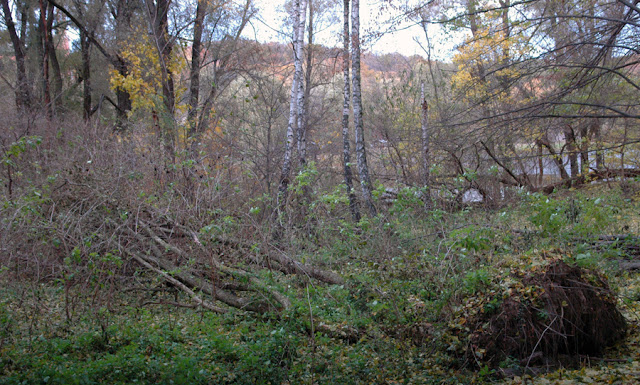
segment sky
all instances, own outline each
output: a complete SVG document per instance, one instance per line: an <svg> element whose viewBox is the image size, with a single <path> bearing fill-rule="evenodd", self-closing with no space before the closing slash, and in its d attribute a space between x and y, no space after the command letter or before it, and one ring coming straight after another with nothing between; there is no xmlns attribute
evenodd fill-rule
<svg viewBox="0 0 640 385"><path fill-rule="evenodd" d="M412 25L408 21L402 23L396 32L384 34L380 39L365 42L363 49L380 54L397 52L407 56L418 55L427 56L420 44L426 47L426 40L422 28L418 25ZM247 30L247 37L256 38L259 42L280 41L287 41L286 36L280 32L285 24L286 15L283 6L286 0L256 0L255 4L260 10L257 20L252 21L252 27ZM380 31L388 29L385 25L381 25L378 21L384 18L379 15L380 0L361 0L360 10L361 26L361 35L365 36L368 31ZM446 59L451 57L454 44L448 39L438 26L430 25L429 30L431 42L433 46L432 54L435 59ZM341 46L342 14L342 6L337 6L336 12L339 19L318 33L318 43L329 46ZM390 13L383 16L392 16Z"/></svg>

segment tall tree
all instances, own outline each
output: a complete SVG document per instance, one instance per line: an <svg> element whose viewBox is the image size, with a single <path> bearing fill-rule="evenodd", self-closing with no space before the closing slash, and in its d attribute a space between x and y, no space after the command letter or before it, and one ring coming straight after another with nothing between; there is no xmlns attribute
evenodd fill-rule
<svg viewBox="0 0 640 385"><path fill-rule="evenodd" d="M14 88L15 90L15 102L19 113L23 113L29 110L31 103L31 86L27 76L25 60L26 53L25 50L24 35L19 37L12 14L9 0L1 0L2 4L3 18L8 31L13 48L15 58L17 79L17 83Z"/></svg>
<svg viewBox="0 0 640 385"><path fill-rule="evenodd" d="M53 118L53 108L50 89L49 68L49 56L50 52L49 50L50 46L49 41L51 37L48 29L49 25L47 21L47 9L49 4L44 0L40 0L39 3L40 8L39 31L39 38L40 36L39 46L41 54L40 59L43 95L43 101L46 111L46 115L49 120Z"/></svg>
<svg viewBox="0 0 640 385"><path fill-rule="evenodd" d="M352 216L355 222L360 222L360 213L357 200L354 192L351 165L350 134L349 130L350 106L350 58L349 49L350 43L349 20L350 20L349 5L350 0L343 0L343 41L342 60L344 84L343 88L344 92L342 116L343 159L343 169L344 179L349 199L349 205Z"/></svg>
<svg viewBox="0 0 640 385"><path fill-rule="evenodd" d="M307 0L309 11L308 34L308 39L306 61L306 65L304 79L298 82L297 109L298 107L297 128L297 142L299 161L301 169L306 168L307 158L307 141L308 105L310 97L311 87L311 79L313 68L313 43L314 27L313 22L314 15L313 0Z"/></svg>
<svg viewBox="0 0 640 385"><path fill-rule="evenodd" d="M205 28L209 28L207 37L202 39L209 44L201 46L201 56L206 59L204 63L199 63L199 68L194 67L193 61L191 75L195 75L195 78L191 78L190 91L195 90L195 84L200 85L195 95L191 94L189 110L191 115L190 135L194 143L193 149L196 148L201 136L209 127L216 99L223 90L236 78L241 70L239 55L242 47L242 35L245 28L254 14L253 0L245 0L241 3L236 5L232 11L227 10L231 3L224 1L208 3L208 13L203 15ZM206 66L211 78L206 84L200 81L201 72ZM234 18L229 17L229 13L234 13L238 16ZM205 86L209 87L208 91Z"/></svg>
<svg viewBox="0 0 640 385"><path fill-rule="evenodd" d="M197 0L196 13L194 21L192 46L191 55L190 79L188 115L189 129L189 136L193 138L197 130L198 107L200 91L200 81L202 46L202 39L204 28L205 15L207 15L209 2L208 0Z"/></svg>
<svg viewBox="0 0 640 385"><path fill-rule="evenodd" d="M52 101L52 108L59 110L62 105L63 99L62 101L63 82L60 62L59 61L53 34L55 17L54 12L55 10L53 6L47 3L47 17L46 24L47 22L48 39L46 40L49 63L51 70L51 78L52 76L51 88L53 100Z"/></svg>
<svg viewBox="0 0 640 385"><path fill-rule="evenodd" d="M424 174L424 195L425 209L430 210L432 206L430 184L430 167L431 162L430 151L430 136L428 116L429 109L424 90L424 84L421 85L421 108L422 112L421 127L422 151Z"/></svg>
<svg viewBox="0 0 640 385"><path fill-rule="evenodd" d="M277 198L277 210L276 214L279 216L283 213L288 194L288 187L290 183L290 177L292 165L292 159L295 140L295 128L299 116L298 103L304 98L300 94L301 89L299 84L303 81L302 76L302 67L304 32L307 4L307 0L296 0L294 11L293 39L294 63L294 74L292 84L290 99L290 108L289 117L286 134L285 147L283 162Z"/></svg>
<svg viewBox="0 0 640 385"><path fill-rule="evenodd" d="M368 168L366 152L363 123L362 98L361 85L361 66L360 29L359 0L352 0L351 19L351 26L352 30L351 37L352 59L353 106L356 152L358 171L364 199L371 215L374 216L378 213L373 202L372 191L372 185Z"/></svg>
<svg viewBox="0 0 640 385"><path fill-rule="evenodd" d="M108 4L110 14L114 20L114 29L116 45L115 50L108 50L105 45L96 39L95 34L95 29L91 27L91 23L87 24L86 21L78 17L81 14L75 15L59 2L55 0L48 0L49 3L60 10L66 16L67 16L89 42L94 45L105 58L114 68L121 77L126 77L129 73L129 67L130 63L122 56L118 46L123 44L124 37L129 34L134 12L133 4L130 4L128 0L115 0L115 4L111 3ZM115 87L117 102L107 99L115 106L117 119L116 126L121 129L125 128L127 124L127 115L132 107L131 96L127 90L123 87Z"/></svg>
<svg viewBox="0 0 640 385"><path fill-rule="evenodd" d="M162 125L158 116L158 111L154 110L153 114L164 150L165 161L169 164L174 163L176 134L175 129L175 90L172 70L170 65L173 46L173 40L169 34L169 28L168 17L171 4L171 0L146 0L148 21L150 25L154 44L157 52L160 69L162 92L162 98L164 110L162 116Z"/></svg>
<svg viewBox="0 0 640 385"><path fill-rule="evenodd" d="M169 34L169 28L168 17L171 4L171 0L146 0L147 10L147 15L151 29L155 47L158 53L158 59L160 64L163 101L166 112L172 120L175 112L175 93L173 75L170 65L171 57L173 46L173 40Z"/></svg>
<svg viewBox="0 0 640 385"><path fill-rule="evenodd" d="M89 121L93 112L92 103L92 76L91 49L92 45L90 37L90 34L94 34L98 24L98 20L102 15L103 3L96 7L92 7L82 0L74 0L75 9L79 19L84 21L86 28L79 28L79 37L81 56L82 61L81 66L81 72L80 79L83 85L83 117L85 121Z"/></svg>

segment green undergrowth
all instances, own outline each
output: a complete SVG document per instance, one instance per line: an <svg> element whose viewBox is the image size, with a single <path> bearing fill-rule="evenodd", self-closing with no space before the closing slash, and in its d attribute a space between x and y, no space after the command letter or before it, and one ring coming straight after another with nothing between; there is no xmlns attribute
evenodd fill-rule
<svg viewBox="0 0 640 385"><path fill-rule="evenodd" d="M476 384L496 382L515 384L634 383L640 370L639 326L640 277L634 272L619 269L620 262L633 259L623 241L598 244L600 235L639 235L637 194L631 189L599 185L587 190L561 192L553 195L525 194L512 206L495 209L469 208L452 212L437 209L425 214L415 194L404 193L384 214L354 224L346 219L324 218L311 211L318 226L313 236L298 240L293 254L301 260L339 272L345 279L344 285L326 285L268 271L256 274L293 300L290 310L258 315L235 309L223 315L158 303L190 302L178 294L158 292L151 300L148 293L115 290L111 296L66 286L64 280L39 283L16 279L16 274L5 267L0 288L0 384L131 384ZM516 291L532 298L538 295L515 278L555 260L602 272L619 298L619 304L631 327L627 340L608 350L604 358L584 358L582 367L566 368L533 377L522 374L523 364L507 358L497 368L483 364L482 351L474 352L476 359L468 358L470 322L475 315L496 311L502 299ZM500 379L507 369L516 376ZM137 280L152 279L136 275Z"/></svg>

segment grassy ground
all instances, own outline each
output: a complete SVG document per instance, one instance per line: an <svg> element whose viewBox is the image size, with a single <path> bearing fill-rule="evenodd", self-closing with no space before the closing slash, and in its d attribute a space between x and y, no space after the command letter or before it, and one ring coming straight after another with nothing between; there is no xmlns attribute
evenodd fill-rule
<svg viewBox="0 0 640 385"><path fill-rule="evenodd" d="M598 234L639 234L637 182L620 185L599 185L587 190L562 192L553 196L528 195L510 207L492 211L469 209L454 214L437 211L427 217L414 215L419 206L409 198L400 198L386 216L363 221L358 231L346 221L322 225L318 238L332 241L301 246L300 258L342 273L346 284L327 286L272 272L262 272L262 280L288 294L294 304L286 312L258 315L237 311L221 315L161 303L187 301L146 276L135 277L158 291L112 290L118 287L131 287L128 281L111 280L106 288L99 282L74 287L63 280L38 283L22 280L5 267L0 288L0 384L172 383L177 384L459 384L499 382L513 384L636 383L640 381L640 306L640 276L619 269L619 260L628 257L622 244L596 248L590 243ZM527 272L556 259L603 272L619 298L619 304L631 327L627 338L600 358L583 358L583 367L500 379L503 369L519 375L523 365L515 360L504 359L497 368L484 364L481 352L472 360L467 352L470 318L493 307L497 295L523 289L514 278L515 272Z"/></svg>

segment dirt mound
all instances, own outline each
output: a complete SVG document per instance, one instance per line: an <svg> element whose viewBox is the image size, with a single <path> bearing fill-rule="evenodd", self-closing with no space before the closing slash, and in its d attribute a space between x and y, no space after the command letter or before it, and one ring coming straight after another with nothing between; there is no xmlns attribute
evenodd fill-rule
<svg viewBox="0 0 640 385"><path fill-rule="evenodd" d="M598 356L602 354L604 349L624 337L627 327L626 321L617 308L615 296L609 287L605 277L595 272L569 265L562 261L553 261L539 272L527 275L521 278L523 284L530 289L521 293L515 292L503 300L501 304L492 312L483 312L473 324L469 354L482 358L485 363L495 366L506 359L517 359L522 366L563 363L562 357L581 355Z"/></svg>

